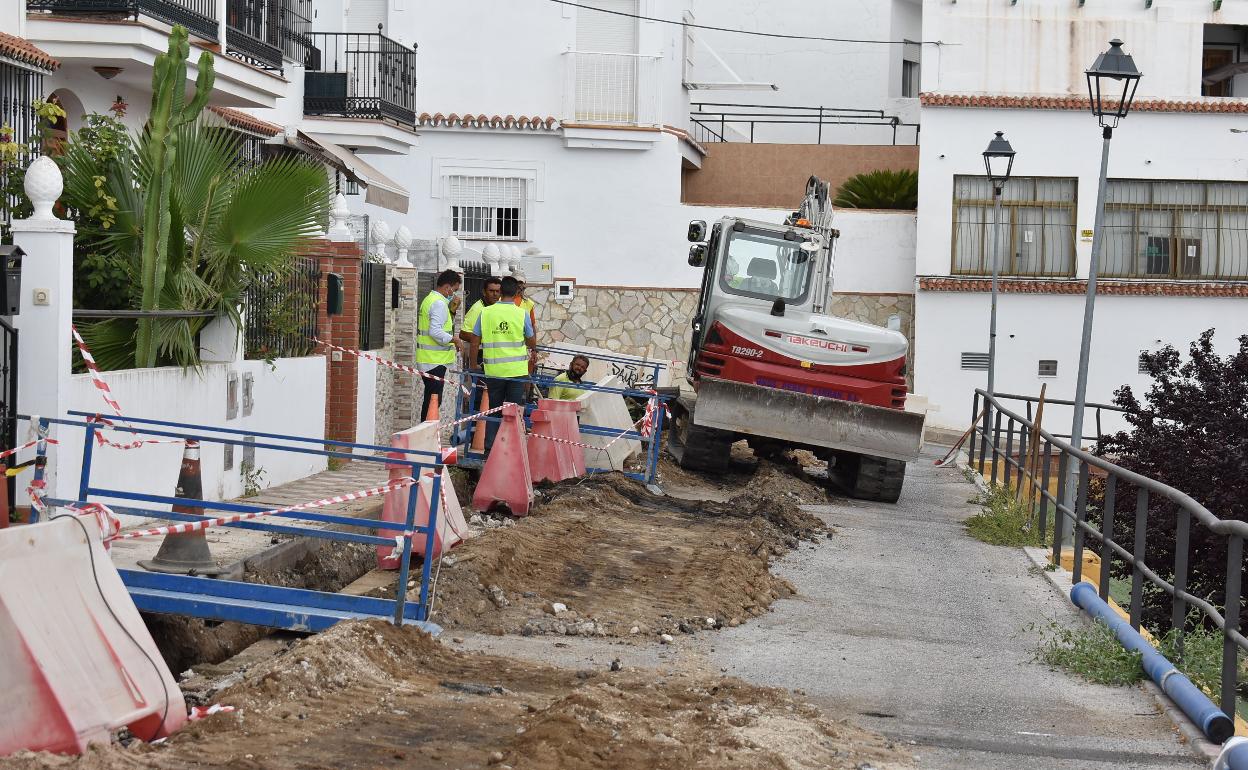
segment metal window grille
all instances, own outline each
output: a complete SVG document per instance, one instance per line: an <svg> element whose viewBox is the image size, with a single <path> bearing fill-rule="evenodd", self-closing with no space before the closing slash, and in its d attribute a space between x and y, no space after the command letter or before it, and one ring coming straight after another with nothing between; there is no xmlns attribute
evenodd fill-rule
<svg viewBox="0 0 1248 770"><path fill-rule="evenodd" d="M904 98L913 98L919 96L920 84L920 63L917 61L903 60L902 65L902 73L901 96Z"/></svg>
<svg viewBox="0 0 1248 770"><path fill-rule="evenodd" d="M954 179L953 210L952 270L954 274L991 275L994 255L1001 275L1064 277L1073 276L1075 264L1075 220L1077 184L1073 178L1012 177L1005 185L1002 197L1001 220L999 228L993 226L994 211L991 184L985 176L957 175Z"/></svg>
<svg viewBox="0 0 1248 770"><path fill-rule="evenodd" d="M1038 363L1038 377L1057 377L1058 362L1055 360L1040 359Z"/></svg>
<svg viewBox="0 0 1248 770"><path fill-rule="evenodd" d="M305 356L311 353L316 344L311 339L317 335L317 312L320 293L320 274L316 259L304 257L297 260L292 270L278 273L267 273L252 275L244 294L245 327L244 332L244 349L246 359L266 359Z"/></svg>
<svg viewBox="0 0 1248 770"><path fill-rule="evenodd" d="M360 319L360 349L365 350L375 350L385 347L385 324L388 298L385 264L369 262L364 262L361 278L361 296L359 305Z"/></svg>
<svg viewBox="0 0 1248 770"><path fill-rule="evenodd" d="M1170 279L1248 280L1248 183L1215 181L1165 181L1116 179L1108 182L1100 274L1107 277Z"/></svg>
<svg viewBox="0 0 1248 770"><path fill-rule="evenodd" d="M37 119L33 106L34 100L42 96L43 75L39 72L5 63L0 63L0 127L7 126L11 130L7 140L19 146L18 162L0 165L0 191L12 188L8 173L22 173L29 159L30 142L35 136ZM19 198L0 194L0 234L6 235L12 211Z"/></svg>
<svg viewBox="0 0 1248 770"><path fill-rule="evenodd" d="M962 352L960 365L963 370L987 371L989 364L989 358L988 353L974 352Z"/></svg>
<svg viewBox="0 0 1248 770"><path fill-rule="evenodd" d="M527 236L528 215L527 198L527 180L513 177L451 176L446 178L446 192L448 225L447 230L455 236L483 240L525 240Z"/></svg>

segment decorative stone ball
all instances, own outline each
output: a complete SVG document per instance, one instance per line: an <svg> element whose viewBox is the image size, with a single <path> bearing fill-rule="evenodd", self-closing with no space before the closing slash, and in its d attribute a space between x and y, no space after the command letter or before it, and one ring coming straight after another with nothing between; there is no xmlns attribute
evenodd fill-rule
<svg viewBox="0 0 1248 770"><path fill-rule="evenodd" d="M377 243L382 244L389 242L392 236L392 232L390 226L385 220L375 219L371 225L371 232L373 240Z"/></svg>
<svg viewBox="0 0 1248 770"><path fill-rule="evenodd" d="M46 156L40 156L29 166L24 179L24 191L33 204L34 210L31 219L40 220L57 219L51 209L61 195L64 187L62 174L54 161Z"/></svg>

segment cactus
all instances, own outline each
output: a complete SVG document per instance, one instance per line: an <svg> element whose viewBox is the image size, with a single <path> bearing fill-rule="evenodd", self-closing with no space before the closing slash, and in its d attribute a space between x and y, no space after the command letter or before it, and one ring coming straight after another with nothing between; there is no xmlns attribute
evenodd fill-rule
<svg viewBox="0 0 1248 770"><path fill-rule="evenodd" d="M212 53L205 51L200 56L194 94L188 105L185 98L189 50L188 33L184 26L174 25L169 39L167 52L156 57L153 73L151 109L146 128L144 151L148 172L148 184L142 214L141 285L141 310L159 310L168 261L171 224L170 188L179 131L184 125L196 121L211 95L215 76ZM154 319L143 319L138 322L135 365L139 367L155 367L157 356Z"/></svg>

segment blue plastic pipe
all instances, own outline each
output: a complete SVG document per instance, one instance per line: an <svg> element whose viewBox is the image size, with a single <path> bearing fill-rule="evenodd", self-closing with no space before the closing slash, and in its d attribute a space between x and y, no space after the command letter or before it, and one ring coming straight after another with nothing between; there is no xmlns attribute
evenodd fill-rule
<svg viewBox="0 0 1248 770"><path fill-rule="evenodd" d="M1086 582L1080 582L1072 588L1070 594L1072 602L1092 616L1104 622L1115 634L1124 647L1140 653L1144 671L1180 708L1202 731L1209 740L1220 745L1234 735L1235 723L1183 674L1099 597L1096 587ZM1234 764L1231 768L1248 770L1248 764Z"/></svg>

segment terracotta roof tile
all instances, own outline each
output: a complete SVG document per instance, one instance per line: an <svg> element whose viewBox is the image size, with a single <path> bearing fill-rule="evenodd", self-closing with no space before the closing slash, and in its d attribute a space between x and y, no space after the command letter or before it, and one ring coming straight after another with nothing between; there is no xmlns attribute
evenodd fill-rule
<svg viewBox="0 0 1248 770"><path fill-rule="evenodd" d="M210 106L208 109L220 116L229 125L238 128L271 137L276 136L284 131L283 126L262 120L242 111L226 107Z"/></svg>
<svg viewBox="0 0 1248 770"><path fill-rule="evenodd" d="M457 112L445 116L441 113L430 114L422 111L417 117L416 124L420 126L470 128L494 128L544 130L550 131L559 127L559 121L554 116L523 116L517 117L509 114L505 116L466 113L461 116Z"/></svg>
<svg viewBox="0 0 1248 770"><path fill-rule="evenodd" d="M1087 95L1046 95L1017 96L993 94L956 94L922 93L919 98L922 105L932 107L941 106L1010 109L1085 110L1090 110L1090 103ZM1248 100L1212 97L1188 100L1136 99L1131 108L1133 112L1178 112L1241 113L1248 112Z"/></svg>
<svg viewBox="0 0 1248 770"><path fill-rule="evenodd" d="M1135 281L1100 279L1097 284L1097 295L1202 297L1225 298L1248 298L1248 282L1180 281ZM1082 295L1087 292L1087 281L1080 279L1052 279L1006 278L998 280L998 292L1010 294L1059 294ZM943 276L919 277L919 290L926 291L988 293L991 289L991 280L987 278L962 278Z"/></svg>
<svg viewBox="0 0 1248 770"><path fill-rule="evenodd" d="M58 61L25 39L11 34L0 32L0 55L49 71L57 69L60 65Z"/></svg>

